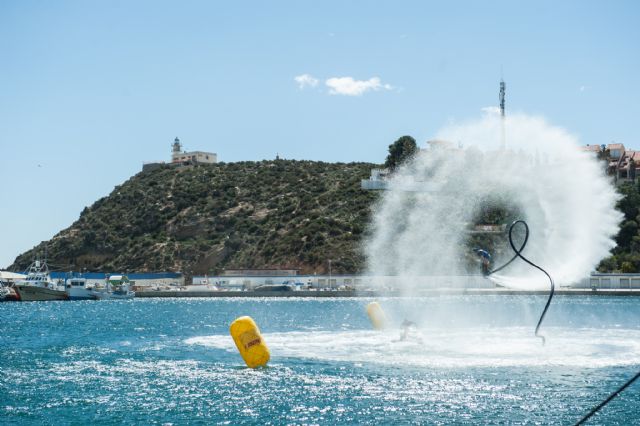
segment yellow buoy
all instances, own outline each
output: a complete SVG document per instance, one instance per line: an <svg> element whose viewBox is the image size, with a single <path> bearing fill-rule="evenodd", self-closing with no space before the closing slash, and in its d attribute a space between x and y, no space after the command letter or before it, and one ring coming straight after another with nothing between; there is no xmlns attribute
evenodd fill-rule
<svg viewBox="0 0 640 426"><path fill-rule="evenodd" d="M372 325L374 329L379 330L386 328L387 322L387 318L385 313L378 302L372 302L367 305L366 310Z"/></svg>
<svg viewBox="0 0 640 426"><path fill-rule="evenodd" d="M248 316L242 316L233 321L230 326L230 333L241 355L248 367L253 368L266 365L270 358L270 353L268 348L261 335L258 327L252 318Z"/></svg>

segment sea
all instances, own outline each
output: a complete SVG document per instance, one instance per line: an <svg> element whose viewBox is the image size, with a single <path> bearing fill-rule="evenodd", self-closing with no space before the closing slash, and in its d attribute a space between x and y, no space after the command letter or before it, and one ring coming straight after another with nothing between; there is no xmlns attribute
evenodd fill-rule
<svg viewBox="0 0 640 426"><path fill-rule="evenodd" d="M531 295L435 295L426 297L382 298L377 300L388 316L388 329L374 331L365 311L370 298L212 298L140 299L118 301L29 302L0 304L0 425L85 425L156 424L160 425L263 424L573 424L640 370L640 297L556 296L540 329L547 343L533 333L546 297ZM267 368L247 369L229 334L229 325L236 317L250 315L258 324L272 355ZM640 424L640 380L600 410L587 424L622 425ZM413 321L404 340L401 322Z"/></svg>

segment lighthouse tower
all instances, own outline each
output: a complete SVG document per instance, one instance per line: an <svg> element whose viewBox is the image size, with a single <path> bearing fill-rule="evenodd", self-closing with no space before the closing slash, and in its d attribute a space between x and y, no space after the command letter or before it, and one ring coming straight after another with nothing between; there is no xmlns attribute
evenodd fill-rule
<svg viewBox="0 0 640 426"><path fill-rule="evenodd" d="M178 160L181 152L182 152L182 147L180 141L178 137L176 137L172 146L172 161L174 162Z"/></svg>

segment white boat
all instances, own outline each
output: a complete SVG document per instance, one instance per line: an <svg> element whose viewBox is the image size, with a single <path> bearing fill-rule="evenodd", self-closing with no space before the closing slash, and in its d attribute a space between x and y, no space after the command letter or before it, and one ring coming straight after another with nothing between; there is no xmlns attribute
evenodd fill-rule
<svg viewBox="0 0 640 426"><path fill-rule="evenodd" d="M117 300L128 299L133 299L135 296L135 292L130 289L130 282L127 276L123 275L113 275L107 278L105 287L101 287L95 286L91 293L95 298L100 300L111 299Z"/></svg>
<svg viewBox="0 0 640 426"><path fill-rule="evenodd" d="M30 266L27 273L27 277L23 280L17 282L14 287L21 301L38 301L61 300L67 300L68 296L65 290L65 285L55 282L51 279L48 267L45 261L36 260Z"/></svg>
<svg viewBox="0 0 640 426"><path fill-rule="evenodd" d="M75 277L66 279L66 292L70 300L93 300L97 298L92 294L93 288L92 286L87 286L87 282L86 278L78 277Z"/></svg>

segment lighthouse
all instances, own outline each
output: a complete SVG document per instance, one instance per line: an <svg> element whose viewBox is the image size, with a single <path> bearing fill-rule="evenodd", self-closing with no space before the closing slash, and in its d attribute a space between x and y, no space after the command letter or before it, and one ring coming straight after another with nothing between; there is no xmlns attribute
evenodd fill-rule
<svg viewBox="0 0 640 426"><path fill-rule="evenodd" d="M177 165L202 164L213 164L217 162L217 154L209 152L197 151L189 152L183 151L182 145L179 138L176 136L172 145L172 164Z"/></svg>
<svg viewBox="0 0 640 426"><path fill-rule="evenodd" d="M181 153L182 149L182 147L180 141L178 137L177 136L174 140L174 142L172 148L172 160Z"/></svg>

